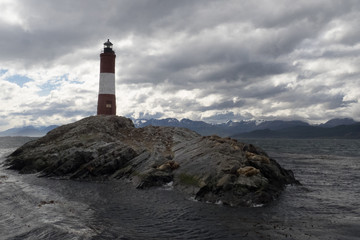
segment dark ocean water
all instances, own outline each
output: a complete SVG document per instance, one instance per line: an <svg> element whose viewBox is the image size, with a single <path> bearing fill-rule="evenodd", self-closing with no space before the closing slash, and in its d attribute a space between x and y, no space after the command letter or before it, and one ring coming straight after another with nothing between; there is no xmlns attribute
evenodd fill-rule
<svg viewBox="0 0 360 240"><path fill-rule="evenodd" d="M284 167L293 170L297 179L304 185L300 186L288 186L279 199L267 206L251 208L231 207L197 202L187 198L169 186L150 190L136 190L131 184L120 181L102 182L84 182L38 178L34 175L21 175L15 172L0 168L0 239L346 239L360 239L360 140L249 140L242 140L254 144L263 148ZM0 153L1 159L15 149L16 143L10 144L2 138L0 144Z"/></svg>

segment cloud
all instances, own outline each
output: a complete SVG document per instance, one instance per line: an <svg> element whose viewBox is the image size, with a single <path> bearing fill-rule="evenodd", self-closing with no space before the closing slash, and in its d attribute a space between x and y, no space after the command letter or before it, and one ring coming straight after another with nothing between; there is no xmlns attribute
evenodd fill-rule
<svg viewBox="0 0 360 240"><path fill-rule="evenodd" d="M306 119L314 122L325 121L333 117L350 117L360 120L359 97L360 32L357 27L360 17L360 3L356 1L310 1L293 2L290 7L288 1L231 1L209 0L191 1L107 0L103 1L89 0L70 1L15 0L0 2L3 13L0 17L0 84L2 91L0 98L3 108L0 112L2 128L24 124L60 124L96 113L99 72L99 56L102 45L108 37L113 43L117 57L116 74L117 111L119 115L147 117L172 117L211 121L251 119Z"/></svg>

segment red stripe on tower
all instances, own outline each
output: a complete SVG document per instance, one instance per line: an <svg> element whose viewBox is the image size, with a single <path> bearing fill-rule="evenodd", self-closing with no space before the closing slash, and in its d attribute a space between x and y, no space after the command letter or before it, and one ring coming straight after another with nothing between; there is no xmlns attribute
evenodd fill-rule
<svg viewBox="0 0 360 240"><path fill-rule="evenodd" d="M108 40L104 44L104 49L100 56L100 75L99 90L97 111L97 115L116 115L116 109L115 86L115 61L116 55L112 48L113 44Z"/></svg>

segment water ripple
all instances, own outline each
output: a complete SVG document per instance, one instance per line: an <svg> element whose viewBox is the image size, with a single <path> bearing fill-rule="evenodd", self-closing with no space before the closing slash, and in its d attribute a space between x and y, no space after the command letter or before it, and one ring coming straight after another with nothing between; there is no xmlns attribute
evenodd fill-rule
<svg viewBox="0 0 360 240"><path fill-rule="evenodd" d="M335 152L352 152L347 156L329 153L329 146L319 153L315 151L314 145L319 147L319 143L288 141L286 147L297 151L271 152L271 156L278 160L286 168L293 169L296 177L302 182L303 186L289 186L277 200L268 206L257 208L235 208L192 201L186 196L169 187L146 190L137 190L131 184L120 181L102 182L68 181L52 179L38 178L34 175L22 175L0 168L0 225L1 239L174 239L341 239L356 239L360 234L359 190L360 168L359 160L352 147L348 150L339 150ZM281 148L276 142L268 142L268 147ZM10 149L4 150L0 148L2 154L8 153ZM342 145L356 146L346 142Z"/></svg>

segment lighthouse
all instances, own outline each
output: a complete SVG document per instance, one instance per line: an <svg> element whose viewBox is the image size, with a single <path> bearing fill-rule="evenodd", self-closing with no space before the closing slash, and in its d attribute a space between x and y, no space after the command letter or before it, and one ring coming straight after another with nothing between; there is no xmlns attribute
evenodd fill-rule
<svg viewBox="0 0 360 240"><path fill-rule="evenodd" d="M116 115L116 109L115 86L115 61L116 55L112 48L113 44L108 40L104 44L104 48L100 56L100 70L99 91L98 98L97 115Z"/></svg>

